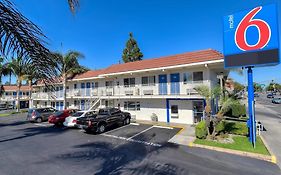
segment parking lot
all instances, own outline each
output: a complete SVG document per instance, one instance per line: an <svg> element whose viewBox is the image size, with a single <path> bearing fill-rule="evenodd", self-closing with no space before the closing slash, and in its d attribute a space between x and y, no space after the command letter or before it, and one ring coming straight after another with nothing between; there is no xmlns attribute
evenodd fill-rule
<svg viewBox="0 0 281 175"><path fill-rule="evenodd" d="M239 174L280 174L280 170L275 164L255 159L228 154L197 148L191 148L167 142L180 131L180 128L153 126L145 124L132 124L121 127L115 127L102 134L87 134L79 129L68 129L64 127L54 127L46 122L42 123L29 123L25 121L25 113L13 116L0 118L0 174L6 175L55 174L66 174L70 175L85 174L182 174L226 174L230 175Z"/></svg>

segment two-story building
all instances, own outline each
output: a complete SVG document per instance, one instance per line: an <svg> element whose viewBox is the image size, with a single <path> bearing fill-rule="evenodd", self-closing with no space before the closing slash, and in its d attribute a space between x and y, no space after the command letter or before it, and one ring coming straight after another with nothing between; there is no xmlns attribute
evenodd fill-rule
<svg viewBox="0 0 281 175"><path fill-rule="evenodd" d="M18 87L15 85L4 85L3 84L4 92L0 98L0 99L2 103L6 103L11 104L11 105L16 106L17 97L17 93ZM25 85L22 85L19 92L20 102L20 108L28 108L29 106L29 102L30 98L29 96L30 90L29 86Z"/></svg>
<svg viewBox="0 0 281 175"><path fill-rule="evenodd" d="M211 88L219 84L217 77L218 74L229 74L224 69L223 55L215 50L209 49L207 50L197 51L158 58L120 64L111 65L107 68L99 70L92 70L76 76L68 81L66 89L67 93L67 103L63 104L63 85L58 81L54 92L49 92L44 86L39 84L33 88L37 92L32 94L34 106L52 106L58 109L63 109L64 104L69 108L77 108L83 110L88 109L95 103L99 102L97 107L117 107L122 110L130 112L134 118L141 120L150 120L156 117L158 121L191 124L199 121L203 115L204 107L204 97L200 96L194 89L196 86L205 85Z"/></svg>

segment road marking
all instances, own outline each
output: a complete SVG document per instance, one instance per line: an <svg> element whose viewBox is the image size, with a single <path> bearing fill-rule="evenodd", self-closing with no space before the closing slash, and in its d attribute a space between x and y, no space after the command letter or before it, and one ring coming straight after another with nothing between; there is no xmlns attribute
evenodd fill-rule
<svg viewBox="0 0 281 175"><path fill-rule="evenodd" d="M40 126L44 126L45 127L52 126L54 124L46 123L36 123L33 125Z"/></svg>
<svg viewBox="0 0 281 175"><path fill-rule="evenodd" d="M139 125L141 124L137 123L130 123L130 125L140 126Z"/></svg>
<svg viewBox="0 0 281 175"><path fill-rule="evenodd" d="M107 137L114 138L127 141L137 143L148 145L148 146L161 147L162 145L155 143L138 140L134 140L136 139L122 137L113 135L111 135L104 133L105 134L100 134Z"/></svg>
<svg viewBox="0 0 281 175"><path fill-rule="evenodd" d="M150 127L136 134L129 138L127 139L132 139L132 138L137 136L153 128L153 126Z"/></svg>
<svg viewBox="0 0 281 175"><path fill-rule="evenodd" d="M105 133L110 133L123 128L131 125L125 125L114 129L107 132Z"/></svg>
<svg viewBox="0 0 281 175"><path fill-rule="evenodd" d="M170 130L174 129L174 128L166 126L153 125L155 126L152 127L157 128L170 129Z"/></svg>

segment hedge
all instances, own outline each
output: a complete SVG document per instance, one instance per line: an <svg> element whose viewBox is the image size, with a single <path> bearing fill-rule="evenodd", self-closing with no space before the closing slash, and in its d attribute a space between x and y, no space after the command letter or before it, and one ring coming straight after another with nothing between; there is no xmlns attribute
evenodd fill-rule
<svg viewBox="0 0 281 175"><path fill-rule="evenodd" d="M206 124L204 120L202 121L201 121L196 125L195 130L195 134L197 138L201 139L205 139L207 137L207 133Z"/></svg>
<svg viewBox="0 0 281 175"><path fill-rule="evenodd" d="M225 121L221 121L216 127L216 132L219 133L225 133L238 135L247 136L248 134L248 128L246 123L244 122L233 122Z"/></svg>

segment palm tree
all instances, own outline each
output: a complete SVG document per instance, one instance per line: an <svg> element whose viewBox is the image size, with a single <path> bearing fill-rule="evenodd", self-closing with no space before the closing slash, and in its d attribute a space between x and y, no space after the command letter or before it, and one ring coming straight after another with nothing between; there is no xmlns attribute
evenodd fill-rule
<svg viewBox="0 0 281 175"><path fill-rule="evenodd" d="M57 66L58 74L62 77L63 83L63 92L64 96L63 97L64 109L66 109L66 95L67 79L72 77L77 74L83 73L84 72L89 70L79 64L78 59L83 58L84 58L83 54L80 53L75 51L70 51L63 55L59 53L56 53Z"/></svg>
<svg viewBox="0 0 281 175"><path fill-rule="evenodd" d="M55 71L53 70L54 60L49 49L45 46L46 44L46 37L38 26L33 23L19 12L14 5L10 0L0 0L0 48L0 55L6 58L10 56L14 57L27 58L32 60L33 64L42 76L43 74L45 78L50 78L55 76ZM68 0L69 7L73 14L78 9L79 5L79 0Z"/></svg>
<svg viewBox="0 0 281 175"><path fill-rule="evenodd" d="M15 75L17 79L17 112L19 112L20 106L20 95L19 97L21 87L22 85L22 81L27 79L27 71L30 66L29 66L31 62L30 61L32 60L28 59L24 59L20 57L16 58L13 58L11 62L8 63L13 73L13 75Z"/></svg>

